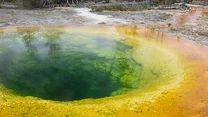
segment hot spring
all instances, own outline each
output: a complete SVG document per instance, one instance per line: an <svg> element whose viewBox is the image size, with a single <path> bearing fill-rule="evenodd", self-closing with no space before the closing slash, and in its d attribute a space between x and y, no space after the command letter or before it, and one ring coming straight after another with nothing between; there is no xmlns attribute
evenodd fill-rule
<svg viewBox="0 0 208 117"><path fill-rule="evenodd" d="M23 96L36 96L44 99L61 100L76 100L88 98L99 98L114 95L122 94L138 87L140 77L142 69L142 65L134 60L131 56L132 47L125 45L118 41L110 38L99 36L100 35L94 36L90 34L84 34L77 32L67 32L56 30L41 30L27 28L29 29L17 29L17 32L5 34L2 38L1 43L0 67L1 81L7 88L11 89L16 93Z"/></svg>
<svg viewBox="0 0 208 117"><path fill-rule="evenodd" d="M190 55L186 55L180 50L190 50L185 47L177 44L180 40L152 30L137 29L129 27L105 27L99 28L77 27L26 27L24 28L0 29L0 101L1 117L10 114L17 116L24 116L24 114L34 116L102 116L146 116L153 115L153 109L156 112L163 112L169 108L170 112L174 111L171 108L178 104L176 92L185 92L188 86L182 84L193 76L192 70L195 69L186 66L195 66L188 60ZM164 108L159 108L158 104L169 106Z"/></svg>

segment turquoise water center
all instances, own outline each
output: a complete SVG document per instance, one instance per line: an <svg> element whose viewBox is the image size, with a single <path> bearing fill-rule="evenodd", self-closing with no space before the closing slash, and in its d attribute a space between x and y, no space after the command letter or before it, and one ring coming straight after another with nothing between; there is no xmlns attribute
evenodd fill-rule
<svg viewBox="0 0 208 117"><path fill-rule="evenodd" d="M32 96L44 99L63 101L79 100L89 98L99 98L123 94L137 88L140 83L142 68L142 64L134 60L131 55L132 51L132 47L124 44L110 36L99 35L92 32L69 31L65 30L30 28L18 28L14 31L0 33L0 82L7 88L12 90L16 94L22 96Z"/></svg>

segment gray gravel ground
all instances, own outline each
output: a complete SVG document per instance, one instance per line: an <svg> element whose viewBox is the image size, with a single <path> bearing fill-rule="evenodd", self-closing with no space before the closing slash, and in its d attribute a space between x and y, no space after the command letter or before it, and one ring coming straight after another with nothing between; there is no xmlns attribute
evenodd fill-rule
<svg viewBox="0 0 208 117"><path fill-rule="evenodd" d="M112 19L115 18L125 20L129 24L137 25L138 29L141 26L146 27L150 27L160 31L171 33L178 36L183 37L198 43L208 46L208 16L197 15L193 20L186 21L186 23L182 25L178 26L177 21L179 16L184 14L188 14L188 12L184 10L147 10L139 12L107 12L95 13L95 14L108 16L110 15ZM90 16L80 16L73 8L69 7L64 7L62 8L41 9L31 10L9 9L0 9L0 28L23 27L28 26L26 27L35 26L108 26L123 25L123 22L114 22L104 21L100 23L94 24L95 23L94 19ZM170 25L172 26L167 26Z"/></svg>
<svg viewBox="0 0 208 117"><path fill-rule="evenodd" d="M77 16L75 11L74 11L70 8L55 8L53 9L44 9L28 10L10 9L0 9L0 26L3 27L13 27L32 26L67 26L82 25L82 22L85 22L89 19L83 17Z"/></svg>
<svg viewBox="0 0 208 117"><path fill-rule="evenodd" d="M114 17L124 19L130 22L135 23L145 23L159 21L164 21L168 19L172 18L172 15L163 13L156 12L152 12L148 11L147 12L143 11L144 12L134 12L136 13L132 12L102 12L98 14L105 15L110 15Z"/></svg>

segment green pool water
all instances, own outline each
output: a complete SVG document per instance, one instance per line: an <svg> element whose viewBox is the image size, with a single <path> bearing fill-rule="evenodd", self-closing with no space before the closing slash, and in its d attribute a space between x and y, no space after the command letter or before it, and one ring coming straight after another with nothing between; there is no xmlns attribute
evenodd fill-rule
<svg viewBox="0 0 208 117"><path fill-rule="evenodd" d="M45 99L64 101L78 100L88 98L98 98L123 94L139 87L141 77L141 73L143 68L142 64L134 60L131 55L132 51L132 47L110 38L100 35L94 35L87 33L80 33L75 31L53 30L42 30L30 28L23 29L18 27L16 31L8 32L0 34L0 82L7 88L12 90L15 94L23 96L33 96Z"/></svg>

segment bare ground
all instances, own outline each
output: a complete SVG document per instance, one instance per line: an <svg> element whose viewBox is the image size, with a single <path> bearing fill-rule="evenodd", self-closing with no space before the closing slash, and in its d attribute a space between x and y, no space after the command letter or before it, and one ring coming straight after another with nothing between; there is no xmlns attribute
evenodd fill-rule
<svg viewBox="0 0 208 117"><path fill-rule="evenodd" d="M62 8L41 9L31 10L9 9L0 9L0 28L23 27L28 26L26 27L35 26L111 26L131 24L135 25L139 28L140 27L146 27L157 30L170 33L180 37L184 37L195 42L208 46L208 8L203 8L199 10L188 11L184 10L148 10L137 12L110 12L94 13L90 13L88 9L84 8L76 8L64 7Z"/></svg>
<svg viewBox="0 0 208 117"><path fill-rule="evenodd" d="M70 9L71 8L66 9L62 8L57 8L53 9L46 9L28 10L9 9L0 9L0 24L3 27L9 28L10 27L15 27L34 26L53 26L78 25L82 25L82 22L86 22L88 20L84 18L76 16L76 12Z"/></svg>
<svg viewBox="0 0 208 117"><path fill-rule="evenodd" d="M139 29L139 27L145 27L159 31L168 32L166 33L171 33L176 36L185 38L194 41L194 42L208 46L208 8L204 7L197 10L188 11L186 10L149 10L138 12L108 12L100 13L98 14L108 15L112 15L113 17L125 19L128 23L136 25Z"/></svg>

